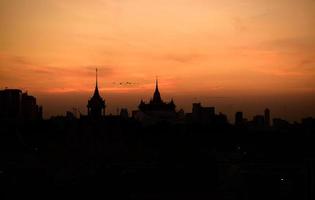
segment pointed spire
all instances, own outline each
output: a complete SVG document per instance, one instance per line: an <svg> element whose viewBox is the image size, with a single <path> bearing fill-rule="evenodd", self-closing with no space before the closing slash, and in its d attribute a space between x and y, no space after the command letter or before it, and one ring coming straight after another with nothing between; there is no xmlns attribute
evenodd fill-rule
<svg viewBox="0 0 315 200"><path fill-rule="evenodd" d="M156 90L158 90L158 77L156 75Z"/></svg>
<svg viewBox="0 0 315 200"><path fill-rule="evenodd" d="M153 97L153 102L158 103L162 102L160 94L158 87L158 79L156 76L156 86L155 91Z"/></svg>
<svg viewBox="0 0 315 200"><path fill-rule="evenodd" d="M93 96L97 97L101 96L99 95L98 86L98 70L96 67L96 82L94 94Z"/></svg>
<svg viewBox="0 0 315 200"><path fill-rule="evenodd" d="M95 88L93 96L89 99L87 107L88 109L88 116L92 117L93 118L99 119L103 116L105 115L105 110L106 106L105 101L100 95L98 88L98 70L96 67L96 77L95 75L96 80L95 84Z"/></svg>
<svg viewBox="0 0 315 200"><path fill-rule="evenodd" d="M96 87L98 87L98 69L96 67Z"/></svg>

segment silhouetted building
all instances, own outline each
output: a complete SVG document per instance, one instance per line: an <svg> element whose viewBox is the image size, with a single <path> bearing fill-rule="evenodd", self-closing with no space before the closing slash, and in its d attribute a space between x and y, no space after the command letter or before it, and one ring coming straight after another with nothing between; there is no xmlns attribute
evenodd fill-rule
<svg viewBox="0 0 315 200"><path fill-rule="evenodd" d="M201 122L203 123L211 121L215 116L215 108L213 107L204 107L200 104L202 103L193 103L192 114L192 120L195 122Z"/></svg>
<svg viewBox="0 0 315 200"><path fill-rule="evenodd" d="M137 115L138 115L140 111L138 110L133 110L131 116L131 117L135 119L136 117L137 119Z"/></svg>
<svg viewBox="0 0 315 200"><path fill-rule="evenodd" d="M88 102L87 109L88 107L88 116L92 118L100 118L105 115L105 100L100 96L98 88L98 83L97 68L96 70L96 84L93 96L92 96Z"/></svg>
<svg viewBox="0 0 315 200"><path fill-rule="evenodd" d="M265 117L262 115L257 115L253 117L252 125L257 128L261 128L264 127L265 123Z"/></svg>
<svg viewBox="0 0 315 200"><path fill-rule="evenodd" d="M1 118L10 119L22 119L29 120L42 119L42 107L37 105L35 96L31 96L26 93L22 93L22 91L18 89L6 89L1 91L0 92L0 116Z"/></svg>
<svg viewBox="0 0 315 200"><path fill-rule="evenodd" d="M177 113L177 119L181 121L184 121L185 119L185 113L183 109L180 109Z"/></svg>
<svg viewBox="0 0 315 200"><path fill-rule="evenodd" d="M264 116L265 126L268 127L270 126L270 111L267 107L264 112Z"/></svg>
<svg viewBox="0 0 315 200"><path fill-rule="evenodd" d="M223 126L223 127L228 125L228 120L226 115L220 112L219 114L214 116L214 122L216 125Z"/></svg>
<svg viewBox="0 0 315 200"><path fill-rule="evenodd" d="M42 119L42 107L37 105L35 97L27 94L28 93L23 93L22 96L22 112L23 118L29 120Z"/></svg>
<svg viewBox="0 0 315 200"><path fill-rule="evenodd" d="M120 111L120 117L126 119L130 118L129 117L129 113L127 108L122 108Z"/></svg>
<svg viewBox="0 0 315 200"><path fill-rule="evenodd" d="M156 80L156 84L155 91L152 98L149 103L145 103L142 99L138 107L139 108L139 112L135 113L135 116L134 116L137 120L151 122L155 123L154 122L162 120L171 121L176 119L176 112L175 110L176 106L173 100L169 102L164 102L161 97L158 86L158 80Z"/></svg>
<svg viewBox="0 0 315 200"><path fill-rule="evenodd" d="M6 89L0 91L0 114L1 118L12 119L16 119L20 118L22 113L20 112L22 111L21 106L22 95L22 91L18 89Z"/></svg>
<svg viewBox="0 0 315 200"><path fill-rule="evenodd" d="M243 125L244 123L243 112L236 112L235 117L235 125L240 126L238 125Z"/></svg>
<svg viewBox="0 0 315 200"><path fill-rule="evenodd" d="M222 126L228 125L228 123L227 116L221 113L217 114L215 114L215 107L204 107L200 104L202 103L193 103L192 106L192 113L188 113L184 116L186 116L186 122L195 124L196 125L210 125L215 127L216 126Z"/></svg>
<svg viewBox="0 0 315 200"><path fill-rule="evenodd" d="M288 121L278 118L274 118L273 121L273 126L275 129L279 129L286 130L289 128L290 124Z"/></svg>
<svg viewBox="0 0 315 200"><path fill-rule="evenodd" d="M72 120L76 119L76 117L74 113L70 111L66 111L66 119Z"/></svg>
<svg viewBox="0 0 315 200"><path fill-rule="evenodd" d="M306 134L314 135L315 133L315 118L309 117L305 118L304 119L303 117L302 122L301 124Z"/></svg>

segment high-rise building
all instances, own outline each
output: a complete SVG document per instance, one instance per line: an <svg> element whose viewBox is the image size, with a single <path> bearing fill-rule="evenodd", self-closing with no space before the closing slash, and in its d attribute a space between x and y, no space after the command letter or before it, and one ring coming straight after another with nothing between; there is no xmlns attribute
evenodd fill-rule
<svg viewBox="0 0 315 200"><path fill-rule="evenodd" d="M98 79L97 68L96 71L96 83L94 93L93 95L88 102L87 106L88 110L88 116L92 118L100 118L103 116L105 116L105 100L100 96L98 88Z"/></svg>
<svg viewBox="0 0 315 200"><path fill-rule="evenodd" d="M0 116L1 118L12 119L18 119L22 117L22 110L21 106L22 95L22 91L18 89L6 89L0 91Z"/></svg>
<svg viewBox="0 0 315 200"><path fill-rule="evenodd" d="M270 126L270 111L267 107L264 112L264 116L265 126L268 127Z"/></svg>
<svg viewBox="0 0 315 200"><path fill-rule="evenodd" d="M129 113L127 108L122 108L120 111L120 117L126 119L130 118L129 117Z"/></svg>
<svg viewBox="0 0 315 200"><path fill-rule="evenodd" d="M253 127L259 128L263 128L265 124L265 117L262 115L256 115L253 117L252 124L253 125L255 126Z"/></svg>
<svg viewBox="0 0 315 200"><path fill-rule="evenodd" d="M0 118L11 119L22 119L29 120L42 119L42 107L37 105L35 96L31 96L26 93L22 93L22 91L18 89L6 89L0 91Z"/></svg>
<svg viewBox="0 0 315 200"><path fill-rule="evenodd" d="M204 107L200 104L202 103L193 103L192 114L192 119L193 121L204 122L208 122L212 120L215 116L215 108L213 107Z"/></svg>
<svg viewBox="0 0 315 200"><path fill-rule="evenodd" d="M27 92L22 94L22 102L21 100L22 108L22 115L24 119L33 120L38 119L42 119L42 107L37 105L36 99L34 96L28 95L28 93Z"/></svg>
<svg viewBox="0 0 315 200"><path fill-rule="evenodd" d="M236 112L235 117L235 125L239 126L240 125L244 124L243 112Z"/></svg>

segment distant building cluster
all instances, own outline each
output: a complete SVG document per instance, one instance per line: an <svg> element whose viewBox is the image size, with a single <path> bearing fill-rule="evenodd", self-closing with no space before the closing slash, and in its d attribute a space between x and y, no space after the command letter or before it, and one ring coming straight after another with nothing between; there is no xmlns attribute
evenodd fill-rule
<svg viewBox="0 0 315 200"><path fill-rule="evenodd" d="M255 115L251 121L247 120L249 119L244 118L243 112L239 111L235 113L235 119L234 124L239 127L245 126L245 125L256 128L267 128L271 126L270 113L270 111L267 107L264 112L264 115Z"/></svg>
<svg viewBox="0 0 315 200"><path fill-rule="evenodd" d="M140 122L145 125L155 124L160 122L164 122L176 124L181 123L211 125L221 125L223 126L229 124L226 114L216 113L215 107L205 107L200 102L192 104L192 113L186 113L181 109L176 111L176 104L172 98L168 103L162 99L159 88L157 79L155 85L155 90L152 97L149 102L141 100L138 106L138 109L131 112L131 118ZM250 120L244 117L244 113L240 111L235 113L234 124L237 127L244 128L248 128L256 130L267 130L271 128L282 129L287 129L291 126L288 121L278 118L271 119L270 109L266 108L263 114L256 115ZM106 106L105 101L99 94L97 78L97 70L96 73L96 84L93 96L90 99L87 106L88 112L87 116L80 115L81 118L98 119L103 119L105 116L105 110ZM128 119L130 115L126 107L117 112L117 117L124 119ZM113 116L109 115L108 117Z"/></svg>
<svg viewBox="0 0 315 200"><path fill-rule="evenodd" d="M28 95L27 91L24 94L21 90L17 89L3 89L5 90L0 90L0 118L3 119L18 119L31 120L42 119L43 113L43 111L42 106L37 105L36 99L34 96Z"/></svg>
<svg viewBox="0 0 315 200"><path fill-rule="evenodd" d="M185 116L189 117L187 118L193 122L210 123L214 121L215 117L215 108L213 107L204 107L200 104L202 103L193 103L192 108L192 113L189 113Z"/></svg>
<svg viewBox="0 0 315 200"><path fill-rule="evenodd" d="M97 68L96 71L96 80L94 92L90 99L87 101L87 115L82 115L80 112L80 119L99 120L112 117L124 119L133 119L140 122L145 125L152 125L160 122L164 122L176 124L181 123L209 125L229 125L227 116L221 113L217 114L215 108L216 107L205 107L200 102L192 104L192 111L189 113L185 113L183 109L177 110L176 105L173 99L167 102L163 100L160 93L157 78L155 85L155 90L152 97L148 103L141 99L137 110L133 110L130 114L127 108L117 109L117 115L113 116L112 114L105 116L106 106L105 100L101 97L98 86L98 79ZM42 119L43 111L42 107L37 105L35 97L27 94L18 89L6 89L0 91L0 118L17 119L24 119L29 120L38 119ZM245 127L259 130L264 129L268 129L271 127L279 129L284 129L290 127L290 123L288 121L278 118L271 119L270 110L266 107L264 114L256 115L250 120L244 117L244 113L241 111L235 112L234 125L237 127L243 128ZM67 111L66 114L66 118L71 119L77 119L77 114L75 109L75 112ZM308 121L313 120L313 118L309 119L303 119L301 123L308 123Z"/></svg>

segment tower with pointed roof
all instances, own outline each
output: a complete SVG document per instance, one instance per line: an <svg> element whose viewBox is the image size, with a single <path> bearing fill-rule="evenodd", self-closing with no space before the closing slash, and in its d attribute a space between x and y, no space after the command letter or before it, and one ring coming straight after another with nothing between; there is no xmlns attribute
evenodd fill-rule
<svg viewBox="0 0 315 200"><path fill-rule="evenodd" d="M154 121L165 120L169 121L170 120L174 120L176 116L176 109L175 111L176 106L173 100L173 99L169 102L165 102L162 100L158 85L158 79L156 79L155 84L155 90L153 94L153 98L147 103L142 100L141 100L139 105L138 107L141 114L138 114L142 116L143 116L150 121Z"/></svg>
<svg viewBox="0 0 315 200"><path fill-rule="evenodd" d="M156 104L162 103L162 101L158 87L158 80L156 77L156 84L155 91L153 97L152 102Z"/></svg>
<svg viewBox="0 0 315 200"><path fill-rule="evenodd" d="M98 72L96 68L96 83L94 93L93 95L88 102L87 109L88 107L88 116L94 118L100 118L105 115L105 100L100 96L98 88Z"/></svg>

